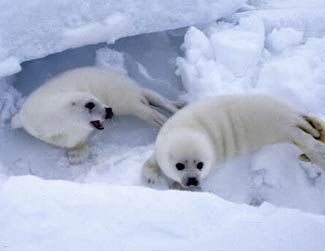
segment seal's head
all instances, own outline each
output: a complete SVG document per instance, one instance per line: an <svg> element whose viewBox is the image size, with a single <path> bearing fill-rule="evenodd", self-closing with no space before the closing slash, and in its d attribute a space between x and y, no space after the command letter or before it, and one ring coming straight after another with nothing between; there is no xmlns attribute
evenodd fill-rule
<svg viewBox="0 0 325 251"><path fill-rule="evenodd" d="M157 142L157 152L158 150L157 159L158 163L163 173L171 179L179 183L186 188L196 187L200 186L202 180L206 178L215 162L214 152L212 143L206 133L193 129L183 128L166 133L166 137L158 137Z"/></svg>
<svg viewBox="0 0 325 251"><path fill-rule="evenodd" d="M86 125L92 129L103 130L104 128L104 121L113 118L113 112L112 108L105 105L102 102L92 95L87 93L76 93L71 96L69 103L69 111L71 115L71 119L78 123L83 123L81 124Z"/></svg>

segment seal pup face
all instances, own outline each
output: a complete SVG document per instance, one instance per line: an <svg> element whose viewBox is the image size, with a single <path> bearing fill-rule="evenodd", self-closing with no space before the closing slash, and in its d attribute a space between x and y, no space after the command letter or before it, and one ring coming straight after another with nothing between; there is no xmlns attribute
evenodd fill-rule
<svg viewBox="0 0 325 251"><path fill-rule="evenodd" d="M86 125L92 129L103 130L104 128L104 121L113 117L113 112L112 108L106 106L102 103L95 97L92 95L86 93L84 94L80 94L74 95L69 104L69 112L76 123L77 122L81 123Z"/></svg>
<svg viewBox="0 0 325 251"><path fill-rule="evenodd" d="M188 188L199 187L203 179L205 179L209 173L214 163L214 154L213 147L210 140L206 134L193 129L183 129L181 130L177 130L170 134L164 145L162 163L160 163L160 168L168 177L184 186L182 187Z"/></svg>

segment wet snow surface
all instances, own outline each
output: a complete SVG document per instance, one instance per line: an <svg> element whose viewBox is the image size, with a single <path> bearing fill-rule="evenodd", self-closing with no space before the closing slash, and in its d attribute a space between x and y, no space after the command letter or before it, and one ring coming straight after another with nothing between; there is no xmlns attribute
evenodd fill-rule
<svg viewBox="0 0 325 251"><path fill-rule="evenodd" d="M78 9L70 10L66 2L59 9L71 14L67 19L52 19L48 33L36 28L16 43L11 43L4 34L15 36L24 29L20 25L39 21L40 28L46 15L42 12L27 20L28 13L19 17L11 32L6 25L4 17L19 12L19 7L5 13L2 8L8 8L9 0L0 3L0 75L7 76L0 79L0 250L215 250L324 250L325 220L325 172L316 166L297 161L298 150L293 146L284 144L265 147L256 153L241 157L224 165L203 183L202 192L169 191L166 187L148 187L141 178L142 164L152 152L157 129L133 117L116 117L109 126L90 140L92 155L84 164L70 166L63 150L42 143L21 130L11 130L9 120L27 96L47 79L65 70L86 65L98 65L112 67L130 76L144 86L155 90L172 99L182 98L190 102L214 95L241 93L266 93L286 100L325 119L325 4L322 0L304 1L250 1L253 6L234 11L242 6L242 1L193 1L192 6L167 0L165 8L176 5L169 17L178 16L176 21L157 15L155 21L149 14L133 15L121 8L133 1L122 1L105 17L105 9L94 11L101 1L88 2L79 0ZM162 5L153 1L147 8L160 13ZM27 11L46 8L31 0ZM135 22L130 29L129 17L142 22L141 30ZM226 17L216 23L210 20ZM201 11L195 12L194 2ZM9 5L18 6L18 0ZM52 9L51 16L59 10ZM220 11L207 11L214 8ZM71 49L83 45L87 46Z"/></svg>

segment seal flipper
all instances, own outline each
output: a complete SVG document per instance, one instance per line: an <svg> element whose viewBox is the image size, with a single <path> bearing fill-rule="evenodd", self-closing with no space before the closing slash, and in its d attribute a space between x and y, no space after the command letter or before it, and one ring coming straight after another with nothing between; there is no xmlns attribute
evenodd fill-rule
<svg viewBox="0 0 325 251"><path fill-rule="evenodd" d="M303 161L304 162L311 162L310 158L305 154L304 153L299 156L299 160Z"/></svg>
<svg viewBox="0 0 325 251"><path fill-rule="evenodd" d="M318 118L314 116L310 115L305 115L304 117L307 122L315 129L318 131L320 136L317 139L322 142L325 143L325 122Z"/></svg>
<svg viewBox="0 0 325 251"><path fill-rule="evenodd" d="M172 101L168 99L153 91L146 89L144 89L143 92L144 96L149 104L153 106L158 107L164 109L172 114L176 112L184 106L186 105L186 102L180 101Z"/></svg>
<svg viewBox="0 0 325 251"><path fill-rule="evenodd" d="M314 116L310 115L304 115L303 118L308 122L311 127L318 131L319 135L320 136L316 138L315 135L313 135L310 133L315 139L323 143L325 143L325 122L320 119ZM299 156L299 158L300 160L306 162L311 162L311 159L307 156L308 155L304 153Z"/></svg>

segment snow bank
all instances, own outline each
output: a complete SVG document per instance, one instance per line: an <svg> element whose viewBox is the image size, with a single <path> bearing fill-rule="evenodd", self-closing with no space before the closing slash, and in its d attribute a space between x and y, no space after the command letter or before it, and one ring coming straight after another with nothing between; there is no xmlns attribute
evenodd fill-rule
<svg viewBox="0 0 325 251"><path fill-rule="evenodd" d="M289 48L279 55L276 54L270 58L261 66L258 81L256 84L256 89L263 92L270 93L276 96L284 98L304 108L308 111L324 116L325 112L324 106L325 90L324 81L325 83L325 45L325 36L318 38L308 37L305 43L296 45L294 44ZM282 44L278 43L277 47L287 46L284 41ZM287 36L292 36L289 32Z"/></svg>
<svg viewBox="0 0 325 251"><path fill-rule="evenodd" d="M230 14L243 5L246 0L184 0L176 1L172 0L160 1L143 0L139 1L126 0L116 1L99 0L95 1L88 0L60 1L53 0L47 1L32 0L27 2L19 0L6 0L0 2L0 76L12 74L20 70L19 63L24 61L42 57L71 48L107 41L111 43L122 37L182 27L199 23L205 23Z"/></svg>
<svg viewBox="0 0 325 251"><path fill-rule="evenodd" d="M160 192L146 188L110 186L102 184L79 184L61 181L46 181L30 176L23 176L8 179L3 185L0 191L0 224L1 228L0 247L5 250L11 251L64 250L131 250L164 250L222 250L226 251L263 250L267 251L282 250L322 250L324 246L325 217L312 215L295 210L277 208L268 204L264 204L259 208L227 202L211 194L205 193L170 191Z"/></svg>
<svg viewBox="0 0 325 251"><path fill-rule="evenodd" d="M249 68L256 66L264 45L264 26L262 22L259 18L252 17L248 18L242 18L239 24L232 28L221 30L216 29L215 32L210 31L210 40L214 51L215 61L220 64L224 65L228 69L237 77L243 76Z"/></svg>
<svg viewBox="0 0 325 251"><path fill-rule="evenodd" d="M185 57L178 57L177 62L178 68L176 73L180 75L187 91L189 95L193 99L211 95L226 94L236 92L245 92L251 85L252 76L262 54L264 46L264 25L262 21L259 17L252 16L242 18L237 26L221 22L218 24L213 24L203 32L192 27L186 34L184 43L182 47L185 53Z"/></svg>

